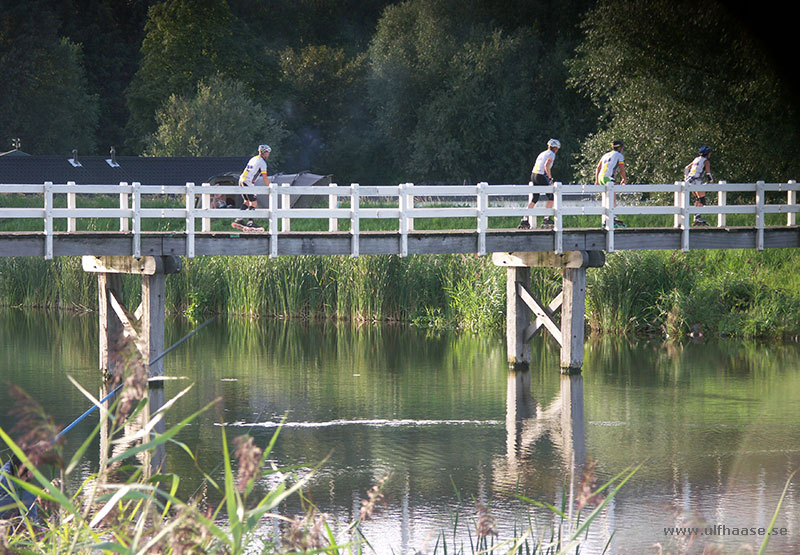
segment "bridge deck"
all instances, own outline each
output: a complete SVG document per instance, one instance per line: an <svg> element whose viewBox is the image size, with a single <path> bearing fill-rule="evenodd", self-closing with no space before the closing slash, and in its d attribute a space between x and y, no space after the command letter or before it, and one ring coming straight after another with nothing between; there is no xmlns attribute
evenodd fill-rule
<svg viewBox="0 0 800 555"><path fill-rule="evenodd" d="M132 256L135 251L131 234L122 232L57 232L52 235L53 256ZM250 233L196 232L194 236L194 256L227 255L270 255L272 251L270 233ZM345 232L282 232L277 237L277 255L351 255L353 236ZM474 231L410 231L407 235L407 254L479 253L480 234ZM556 234L553 230L486 230L485 235L485 252L556 251ZM683 230L676 228L630 228L614 230L614 250L682 250ZM692 228L689 238L690 249L758 249L759 230L752 227ZM0 233L0 257L45 256L47 237L43 232ZM147 232L140 235L140 256L187 255L187 237L185 233L167 232ZM362 231L358 237L360 255L401 254L402 242L398 232ZM562 250L607 250L607 230L594 228L562 230ZM780 226L763 228L763 248L800 248L800 226Z"/></svg>

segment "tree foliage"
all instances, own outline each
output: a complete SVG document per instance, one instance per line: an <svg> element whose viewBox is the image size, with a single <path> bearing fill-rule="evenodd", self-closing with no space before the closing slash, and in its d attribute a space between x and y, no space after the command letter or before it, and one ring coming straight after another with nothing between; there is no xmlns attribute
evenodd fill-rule
<svg viewBox="0 0 800 555"><path fill-rule="evenodd" d="M393 0L297 0L290 2L283 0L229 0L230 9L242 20L246 34L256 35L269 50L280 52L287 48L300 50L308 46L328 46L335 49L344 49L348 56L354 56L363 51L374 33L375 26L385 6L392 4Z"/></svg>
<svg viewBox="0 0 800 555"><path fill-rule="evenodd" d="M127 91L127 99L130 115L128 130L130 140L142 141L154 131L156 113L171 95L187 95L193 92L198 82L217 74L236 77L244 72L246 56L240 50L235 34L235 19L225 0L167 0L150 7L141 49L142 55L141 64Z"/></svg>
<svg viewBox="0 0 800 555"><path fill-rule="evenodd" d="M111 144L128 153L241 154L264 140L276 147L272 160L282 160L286 169L333 173L337 181L366 183L429 182L526 182L534 158L551 136L563 144L552 172L562 182L591 181L594 164L613 138L625 139L630 178L639 182L674 182L702 143L712 145L714 176L730 181L783 180L797 177L800 110L790 73L780 75L765 54L763 37L780 40L771 30L754 36L754 28L718 0L698 5L685 0L642 2L631 0L385 0L297 0L60 0L0 0L3 16L0 25L0 142L20 136L25 150L36 153L104 150Z"/></svg>
<svg viewBox="0 0 800 555"><path fill-rule="evenodd" d="M564 92L567 75L563 63L576 38L569 30L548 28L545 11L532 10L533 3L518 2L511 7L475 0L470 2L411 0L387 8L370 46L368 86L370 108L375 119L375 132L393 154L388 161L395 180L475 182L481 180L513 182L527 182L532 160L550 137L559 137L566 148L576 146L587 105L571 114L565 107L582 102L571 91ZM562 164L563 180L568 181L569 171Z"/></svg>
<svg viewBox="0 0 800 555"><path fill-rule="evenodd" d="M340 156L347 156L339 131L345 129L351 132L349 113L352 107L361 104L357 98L359 88L363 82L364 64L363 56L350 57L342 48L311 45L298 50L287 48L280 53L280 82L285 96L281 103L282 117L291 135L287 146L294 154L288 161L299 168L330 172L330 165L336 165Z"/></svg>
<svg viewBox="0 0 800 555"><path fill-rule="evenodd" d="M154 156L240 156L254 151L258 144L269 142L277 154L275 161L280 162L281 147L287 134L281 125L258 103L250 99L243 83L218 76L214 76L207 81L202 81L198 84L196 94L192 96L171 96L157 115L158 128L144 153Z"/></svg>
<svg viewBox="0 0 800 555"><path fill-rule="evenodd" d="M99 123L95 142L102 151L114 145L119 154L124 152L125 135L124 131L128 116L124 93L137 69L140 58L140 50L148 8L150 0L60 0L53 3L60 22L60 35L81 46L86 76L90 93L97 96L99 105Z"/></svg>
<svg viewBox="0 0 800 555"><path fill-rule="evenodd" d="M57 18L52 8L46 2L40 1L22 5L4 2L0 3L3 15L0 19L0 133L1 140L20 138L25 150L30 153L69 153L73 149L90 153L95 147L94 137L98 120L98 101L96 95L90 93L83 65L81 47L57 35Z"/></svg>
<svg viewBox="0 0 800 555"><path fill-rule="evenodd" d="M625 140L629 178L633 182L669 183L682 178L682 168L695 156L700 145L707 144L713 148L713 165L716 178L730 181L785 180L799 170L797 157L798 133L794 124L797 106L787 102L780 78L765 60L765 53L743 22L717 2L699 4L682 0L656 0L646 3L629 0L603 1L585 17L585 36L571 65L572 83L592 99L601 112L601 127L582 144L580 165L583 178L589 181L597 161L613 139Z"/></svg>

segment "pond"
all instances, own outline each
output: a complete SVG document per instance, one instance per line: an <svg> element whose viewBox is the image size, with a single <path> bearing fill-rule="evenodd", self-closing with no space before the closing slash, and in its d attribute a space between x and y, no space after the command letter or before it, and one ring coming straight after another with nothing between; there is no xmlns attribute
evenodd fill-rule
<svg viewBox="0 0 800 555"><path fill-rule="evenodd" d="M286 418L270 460L278 466L300 465L300 474L313 473L304 497L341 530L356 517L369 489L385 477L385 499L362 529L376 553L432 552L437 541L469 547L478 502L489 506L502 541L530 522L548 535L561 521L547 509L522 502L515 494L557 506L579 494L586 469L593 466L597 485L636 465L642 465L592 523L581 553L616 553L701 552L705 547L722 546L726 552L759 548L790 474L800 466L800 345L718 341L670 343L615 336L589 339L582 376L566 377L559 374L557 347L549 337L534 338L530 371L514 373L507 368L504 338L460 333L433 334L405 326L219 318L165 358L165 374L188 378L165 385L167 399L192 383L192 388L168 414L171 425L218 397L221 401L186 428L178 438L196 453L200 468L216 479L222 478L222 422L229 438L248 432L263 448ZM66 377L70 375L92 393L99 389L96 315L53 314L5 309L0 314L0 373L4 381L19 385L43 404L59 424L67 425L90 405ZM800 553L800 478L795 477L788 489L769 542L769 553ZM169 445L166 470L180 473L183 498L204 491L202 476L186 453ZM68 449L76 449L98 421L94 414L67 434ZM193 329L185 320L172 319L167 325L168 346ZM14 425L9 390L2 391L0 423L6 431ZM304 511L297 497L279 508L289 518ZM97 464L98 450L93 450L76 480L90 473ZM265 524L263 538L279 533L274 522ZM681 534L675 527L696 527L696 535Z"/></svg>

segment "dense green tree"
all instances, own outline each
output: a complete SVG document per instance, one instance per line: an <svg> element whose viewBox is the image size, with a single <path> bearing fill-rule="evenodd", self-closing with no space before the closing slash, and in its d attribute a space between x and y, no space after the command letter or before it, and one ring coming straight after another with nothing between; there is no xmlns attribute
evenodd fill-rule
<svg viewBox="0 0 800 555"><path fill-rule="evenodd" d="M251 100L243 83L214 75L207 82L201 81L198 85L196 94L188 97L172 95L157 115L158 128L145 153L154 156L240 156L253 152L258 144L267 142L272 146L276 156L272 162L280 162L283 143L287 134L281 125L263 106Z"/></svg>
<svg viewBox="0 0 800 555"><path fill-rule="evenodd" d="M228 0L234 14L240 18L247 33L258 36L271 51L280 52L287 48L300 50L308 46L328 46L335 49L344 49L350 57L363 51L374 33L377 22L385 6L391 4L392 0L297 0L291 3L284 0Z"/></svg>
<svg viewBox="0 0 800 555"><path fill-rule="evenodd" d="M24 151L35 154L70 153L72 149L91 153L95 147L95 135L98 118L98 101L95 95L90 94L80 47L57 34L58 20L52 8L45 1L33 1L20 4L2 1L0 7L0 76L0 141L9 141L20 137Z"/></svg>
<svg viewBox="0 0 800 555"><path fill-rule="evenodd" d="M533 159L551 136L560 138L566 155L577 146L577 138L585 133L590 107L573 93L564 92L567 74L563 63L578 40L577 28L551 26L551 3L515 2L508 5L474 0L468 2L456 1L412 0L386 8L369 50L368 104L376 122L372 132L390 157L384 162L391 180L476 182L480 181L527 182ZM570 181L567 165L561 163L559 179Z"/></svg>
<svg viewBox="0 0 800 555"><path fill-rule="evenodd" d="M308 169L328 173L339 173L338 157L341 153L341 131L348 130L348 112L354 100L355 89L363 85L363 55L351 58L343 49L311 45L298 50L287 48L280 53L280 80L285 96L282 102L282 116L291 135L288 147L291 154L287 162L299 169Z"/></svg>
<svg viewBox="0 0 800 555"><path fill-rule="evenodd" d="M125 141L124 129L128 116L124 93L138 67L147 11L153 0L60 0L51 2L59 17L60 33L75 43L81 45L90 92L98 97L99 105L99 121L96 142L101 151L106 152L110 146L115 146L118 154L122 154Z"/></svg>
<svg viewBox="0 0 800 555"><path fill-rule="evenodd" d="M149 8L144 38L141 49L142 57L141 64L126 94L130 115L128 130L128 139L142 145L156 127L155 113L172 94L182 96L194 93L198 82L219 73L229 77L249 81L250 64L236 33L237 22L225 0L166 0Z"/></svg>
<svg viewBox="0 0 800 555"><path fill-rule="evenodd" d="M800 143L796 125L797 105L787 101L786 88L747 24L717 1L700 4L681 0L656 0L644 3L633 0L602 1L585 19L585 37L571 66L573 84L590 97L601 111L601 128L582 144L580 167L584 180L593 180L594 166L613 138L626 141L629 180L636 182L670 183L682 178L682 168L694 157L700 144L711 145L715 178L729 181L786 180L797 176L800 165L796 152Z"/></svg>

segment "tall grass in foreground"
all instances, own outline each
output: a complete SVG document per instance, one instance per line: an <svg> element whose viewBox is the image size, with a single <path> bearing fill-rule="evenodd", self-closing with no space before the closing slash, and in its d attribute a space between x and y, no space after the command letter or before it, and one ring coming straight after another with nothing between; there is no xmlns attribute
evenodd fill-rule
<svg viewBox="0 0 800 555"><path fill-rule="evenodd" d="M206 492L186 501L176 495L181 476L166 469L153 475L150 468L153 452L166 446L186 451L197 464L189 446L180 442L179 432L215 403L213 402L162 433L155 432L165 410L179 401L191 386L166 403L163 409L148 417L147 374L140 362L126 363L124 388L111 410L100 418L110 426L115 445L128 446L101 460L99 468L84 480L74 492L68 488L70 474L83 466L81 460L90 446L96 445L99 423L68 463L62 459L57 429L33 400L21 395L27 414L41 417L27 420L21 438L14 439L0 427L0 437L17 461L18 472L0 472L0 498L7 497L0 509L5 519L0 522L0 552L77 554L100 553L221 553L235 555L246 553L324 553L330 555L376 553L362 527L382 506L385 477L367 492L353 521L339 524L320 512L303 496L303 487L315 477L316 469L267 467L266 463L279 439L280 427L264 447L257 446L249 435L235 437L230 447L225 426L221 427L222 480L204 472ZM426 538L415 553L444 554L500 553L554 555L583 552L591 524L642 465L625 469L597 488L591 462L586 468L575 498L565 486L559 507L525 497L524 492L507 492L521 503L510 534L501 532L489 505L477 502L471 514L458 510L453 515L451 527ZM291 517L277 514L283 502L296 495L303 501L304 513ZM259 532L277 518L280 535L266 538ZM790 475L772 518L773 528L794 473ZM545 512L545 526L537 524L533 509ZM257 495L255 485L266 482L269 490ZM765 553L770 537L765 535L758 553ZM58 478L52 480L47 469L58 468ZM613 532L601 552L607 552L613 539ZM35 507L25 500L26 494L36 498Z"/></svg>
<svg viewBox="0 0 800 555"><path fill-rule="evenodd" d="M353 522L342 524L330 521L305 499L302 488L315 476L316 469L267 467L266 463L279 439L279 428L266 446L259 447L249 435L238 436L229 444L225 426L221 427L222 479L204 472L204 493L187 501L177 496L181 475L162 469L155 475L151 466L157 452L167 447L183 450L198 464L189 446L180 442L179 434L216 400L163 432L157 431L169 408L182 400L190 385L150 416L146 366L137 355L131 339L123 349L123 369L118 381L124 385L110 411L101 413L100 422L68 462L64 460L58 428L34 400L20 392L21 412L28 416L16 429L16 439L0 427L0 437L17 463L0 474L0 515L0 553L226 553L324 553L332 555L374 552L361 526L378 511L383 500L383 480L369 489ZM563 500L560 508L530 500L520 493L510 494L525 504L551 510L560 520L541 531L531 523L531 515L524 509L513 537L500 538L489 507L478 504L473 519L455 520L452 530L444 530L421 550L428 553L568 553L580 547L593 520L635 472L636 468L625 470L597 490L582 489L582 498ZM71 474L85 471L81 461L89 448L97 444L101 423L108 425L115 450L100 459L99 467L70 492ZM303 499L306 513L290 518L276 514L280 505L293 495ZM259 532L274 519L280 521L280 536L265 540ZM256 493L256 484L269 483L266 493ZM580 511L590 505L595 507L583 518ZM93 404L97 401L73 381ZM579 516L572 518L573 500ZM57 469L57 478L52 480L52 469Z"/></svg>

